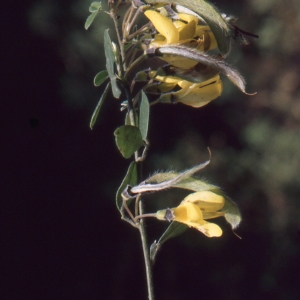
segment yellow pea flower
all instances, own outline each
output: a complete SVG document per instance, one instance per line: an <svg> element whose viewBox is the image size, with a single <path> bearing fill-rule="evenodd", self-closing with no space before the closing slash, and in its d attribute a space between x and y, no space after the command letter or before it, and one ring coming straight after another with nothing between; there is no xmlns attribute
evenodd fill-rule
<svg viewBox="0 0 300 300"><path fill-rule="evenodd" d="M163 210L158 211L156 214L157 219L161 220L176 221L188 225L188 226L196 229L204 234L209 237L220 237L222 234L222 229L217 225L213 223L205 221L206 219L210 219L222 216L225 214L220 211L224 206L225 202L225 198L221 196L210 191L200 191L188 195L180 204L180 205L174 208Z"/></svg>
<svg viewBox="0 0 300 300"><path fill-rule="evenodd" d="M179 20L172 21L171 19L153 10L148 10L143 13L150 20L158 32L151 43L149 47L161 47L165 45L184 45L190 48L197 49L201 51L207 51L217 47L217 43L208 26L203 26L197 25L198 19L194 16L186 14L178 14L179 18L188 23L185 23ZM161 58L175 67L186 69L194 67L198 62L188 58L174 55L165 55Z"/></svg>
<svg viewBox="0 0 300 300"><path fill-rule="evenodd" d="M173 80L172 85L166 81L168 80L159 77L158 75L155 79L162 82L158 87L163 93L169 91L177 85L182 89L175 92L171 92L160 95L159 101L163 103L177 103L177 102L197 108L201 107L207 104L221 95L223 89L223 85L219 75L217 75L210 79L200 83L194 83L171 76L166 77L173 77L169 81ZM178 80L176 83L176 79Z"/></svg>

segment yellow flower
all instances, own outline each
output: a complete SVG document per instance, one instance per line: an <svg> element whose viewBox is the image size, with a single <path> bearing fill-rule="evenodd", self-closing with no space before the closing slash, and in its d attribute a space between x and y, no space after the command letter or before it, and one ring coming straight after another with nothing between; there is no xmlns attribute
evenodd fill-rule
<svg viewBox="0 0 300 300"><path fill-rule="evenodd" d="M160 91L165 93L160 96L159 101L163 103L176 103L178 102L197 108L201 107L207 104L221 95L223 89L223 85L219 75L217 75L203 82L197 83L193 83L175 76L156 76L155 80L162 82L158 87ZM177 86L181 87L178 91L172 92L168 92L172 90Z"/></svg>
<svg viewBox="0 0 300 300"><path fill-rule="evenodd" d="M222 235L222 229L216 224L205 221L205 220L219 217L225 214L220 210L224 207L225 201L224 197L214 193L210 191L201 191L190 194L181 202L179 206L171 209L161 210L156 213L156 217L160 220L176 221L187 225L196 229L204 234L209 237L218 237Z"/></svg>
<svg viewBox="0 0 300 300"><path fill-rule="evenodd" d="M211 32L209 26L197 25L198 19L192 15L186 14L178 14L179 20L174 21L154 10L147 10L144 14L152 23L158 32L151 43L149 47L161 47L165 45L184 45L187 47L203 51L207 51L217 47L217 43L214 36ZM161 58L175 67L179 67L184 69L188 69L196 65L198 62L188 58L174 55L165 55Z"/></svg>

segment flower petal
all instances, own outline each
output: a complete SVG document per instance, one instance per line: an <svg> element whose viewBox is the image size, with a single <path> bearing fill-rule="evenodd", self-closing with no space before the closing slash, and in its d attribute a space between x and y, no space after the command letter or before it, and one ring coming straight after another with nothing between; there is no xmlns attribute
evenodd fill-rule
<svg viewBox="0 0 300 300"><path fill-rule="evenodd" d="M206 51L211 50L217 48L217 42L213 34L208 26L200 25L196 27L195 36L197 36L203 39L203 47L199 50Z"/></svg>
<svg viewBox="0 0 300 300"><path fill-rule="evenodd" d="M185 26L187 24L179 20L175 20L174 22L173 20L173 25L178 29L179 29Z"/></svg>
<svg viewBox="0 0 300 300"><path fill-rule="evenodd" d="M188 226L196 229L204 234L209 237L218 237L222 235L222 231L220 227L214 223L210 223L204 220L202 212L199 207L195 204L190 202L181 203L178 207L171 209L161 210L156 213L157 219L161 220L176 221L184 224Z"/></svg>
<svg viewBox="0 0 300 300"><path fill-rule="evenodd" d="M208 237L220 237L222 234L222 229L217 225L213 223L206 222L206 223L198 227L194 227L198 230L204 234Z"/></svg>
<svg viewBox="0 0 300 300"><path fill-rule="evenodd" d="M225 213L221 211L213 212L202 211L203 217L203 219L207 220L210 219L220 217L225 215Z"/></svg>
<svg viewBox="0 0 300 300"><path fill-rule="evenodd" d="M178 29L179 35L179 40L182 41L180 40L192 39L195 35L196 25L195 21L192 21L190 22L184 26Z"/></svg>
<svg viewBox="0 0 300 300"><path fill-rule="evenodd" d="M178 84L181 88L185 88L186 86L191 87L193 86L193 88L198 87L203 87L213 83L219 80L220 80L220 76L218 75L215 76L207 80L200 82L196 83L196 84L187 80L181 80Z"/></svg>
<svg viewBox="0 0 300 300"><path fill-rule="evenodd" d="M176 83L176 84L180 81L182 81L182 79L178 77L172 76L166 76L156 75L158 76L153 77L155 76L151 77L158 81L168 83Z"/></svg>
<svg viewBox="0 0 300 300"><path fill-rule="evenodd" d="M189 14L179 13L178 12L178 16L180 19L189 23L189 22L194 21L197 25L198 21L198 18L195 16Z"/></svg>
<svg viewBox="0 0 300 300"><path fill-rule="evenodd" d="M180 102L187 105L197 108L201 107L207 104L221 95L223 87L222 82L219 78L216 82L214 78L211 79L204 82L195 84L188 81L182 80L177 83L182 88L178 91L170 93L162 94L158 101L164 103L173 103ZM212 82L214 83L207 84L207 82ZM215 76L218 78L220 76Z"/></svg>
<svg viewBox="0 0 300 300"><path fill-rule="evenodd" d="M210 191L202 191L198 192L192 193L185 197L181 204L186 203L192 203L196 205L202 210L206 212L216 212L221 209L222 209L225 203L225 201L224 197Z"/></svg>
<svg viewBox="0 0 300 300"><path fill-rule="evenodd" d="M197 87L197 85L184 86L180 91L172 93L172 96L175 102L180 102L186 105L194 107L200 107L205 105L211 101L217 98L221 95L223 89L223 85L221 79L211 84L201 87ZM167 96L163 95L160 100L162 102L167 102ZM178 85L181 83L179 81Z"/></svg>
<svg viewBox="0 0 300 300"><path fill-rule="evenodd" d="M197 108L201 107L207 104L221 95L223 87L222 82L221 80L216 81L216 82L203 87L197 88L192 89L190 92L184 91L184 96L182 95L183 91L183 90L173 93L173 95L178 103L179 102L180 102L186 105L188 105Z"/></svg>
<svg viewBox="0 0 300 300"><path fill-rule="evenodd" d="M177 84L175 83L169 83L166 82L162 83L157 86L160 92L164 93L169 92L175 88Z"/></svg>
<svg viewBox="0 0 300 300"><path fill-rule="evenodd" d="M193 67L198 64L198 62L194 60L182 56L174 55L164 55L161 57L159 57L171 65L175 67L181 68L184 69L189 69Z"/></svg>
<svg viewBox="0 0 300 300"><path fill-rule="evenodd" d="M162 34L166 39L166 43L169 44L177 43L179 40L179 33L178 31L170 19L157 12L153 10L148 10L144 12L145 16L152 22L154 26L160 34Z"/></svg>
<svg viewBox="0 0 300 300"><path fill-rule="evenodd" d="M179 205L179 206L175 208L173 212L174 214L174 220L180 222L184 223L190 226L189 224L192 223L200 224L204 221L202 215L200 208L192 203L185 203Z"/></svg>
<svg viewBox="0 0 300 300"><path fill-rule="evenodd" d="M198 206L192 203L188 202L181 204L173 210L174 216L174 221L180 222L185 224L196 229L204 234L209 237L218 237L222 235L222 231L220 227L217 225L213 223L206 222L203 218L202 212Z"/></svg>

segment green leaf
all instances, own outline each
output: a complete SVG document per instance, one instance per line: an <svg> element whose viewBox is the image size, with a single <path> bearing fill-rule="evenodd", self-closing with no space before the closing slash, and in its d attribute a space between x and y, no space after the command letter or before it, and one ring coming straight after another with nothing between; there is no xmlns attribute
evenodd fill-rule
<svg viewBox="0 0 300 300"><path fill-rule="evenodd" d="M101 2L92 2L89 8L89 11L92 13L96 11L98 11L102 9L102 7Z"/></svg>
<svg viewBox="0 0 300 300"><path fill-rule="evenodd" d="M225 198L225 204L221 211L225 212L225 214L224 216L228 223L231 224L232 229L233 229L237 228L242 219L241 214L236 204L231 200L223 195Z"/></svg>
<svg viewBox="0 0 300 300"><path fill-rule="evenodd" d="M118 190L116 196L116 204L118 209L120 210L122 206L123 202L122 196L121 195L124 190L127 186L128 185L132 186L136 185L138 181L137 172L137 166L136 162L132 162L129 167L127 172Z"/></svg>
<svg viewBox="0 0 300 300"><path fill-rule="evenodd" d="M90 26L94 20L98 13L98 11L94 11L96 12L91 13L88 17L85 23L84 28L87 30Z"/></svg>
<svg viewBox="0 0 300 300"><path fill-rule="evenodd" d="M138 127L134 126L127 125L123 125L115 130L114 134L115 136L117 146L123 157L128 158L144 144L141 133Z"/></svg>
<svg viewBox="0 0 300 300"><path fill-rule="evenodd" d="M98 73L96 75L94 79L94 84L95 86L99 86L109 77L108 74L107 70L103 70Z"/></svg>
<svg viewBox="0 0 300 300"><path fill-rule="evenodd" d="M96 121L101 108L107 95L111 85L111 83L109 82L106 87L96 107L91 118L90 124L90 128L93 129L93 127Z"/></svg>
<svg viewBox="0 0 300 300"><path fill-rule="evenodd" d="M125 118L125 120L124 124L126 125L130 125L132 124L131 121L129 113L127 111ZM138 121L138 116L136 112L135 111L133 112L134 118L134 123L136 124Z"/></svg>
<svg viewBox="0 0 300 300"><path fill-rule="evenodd" d="M102 9L101 2L92 2L89 8L89 12L91 12L91 13L88 17L86 21L84 26L86 30L88 29L94 20L97 15Z"/></svg>
<svg viewBox="0 0 300 300"><path fill-rule="evenodd" d="M175 237L181 234L189 228L187 225L177 222L172 222L166 230L162 235L158 241L158 242L155 241L151 244L150 249L150 259L153 263L154 261L158 251L161 247L163 243L170 239Z"/></svg>
<svg viewBox="0 0 300 300"><path fill-rule="evenodd" d="M125 123L123 124L127 125L131 125L130 117L128 111L125 116Z"/></svg>
<svg viewBox="0 0 300 300"><path fill-rule="evenodd" d="M115 57L112 47L112 45L110 37L108 33L108 30L110 29L106 29L104 33L104 47L106 59L106 65L107 71L109 75L111 81L112 89L113 94L115 98L119 99L121 92L117 84L117 77L114 71L114 67Z"/></svg>
<svg viewBox="0 0 300 300"><path fill-rule="evenodd" d="M158 242L161 244L162 244L168 240L181 234L190 227L187 226L187 225L177 222L172 222L160 238Z"/></svg>
<svg viewBox="0 0 300 300"><path fill-rule="evenodd" d="M201 0L188 0L190 1L182 0L166 0L162 1L158 0L146 0L146 2L152 4L160 2L176 4L180 4L175 6L178 12L182 12L189 13L183 9L187 8L191 10L191 11L196 13L199 17L205 21L210 28L215 37L220 51L223 56L227 55L230 49L230 28L228 24L222 17L215 6L214 6L207 1Z"/></svg>
<svg viewBox="0 0 300 300"><path fill-rule="evenodd" d="M139 110L139 126L142 136L143 140L146 140L147 138L148 131L149 117L149 112L150 108L149 104L148 99L143 90L142 93Z"/></svg>
<svg viewBox="0 0 300 300"><path fill-rule="evenodd" d="M175 185L175 187L184 189L191 190L195 192L204 191L211 191L217 194L222 194L220 188L205 181L194 177L188 177Z"/></svg>

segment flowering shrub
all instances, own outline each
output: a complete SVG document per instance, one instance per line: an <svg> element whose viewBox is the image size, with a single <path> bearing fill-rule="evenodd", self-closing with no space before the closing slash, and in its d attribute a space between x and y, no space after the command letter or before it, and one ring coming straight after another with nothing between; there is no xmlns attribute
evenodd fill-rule
<svg viewBox="0 0 300 300"><path fill-rule="evenodd" d="M118 39L117 43L112 42L107 29L104 33L104 46L106 61L106 69L98 73L94 80L96 86L106 83L106 87L95 110L89 127L93 128L104 100L109 99L110 90L116 99L121 99L120 108L125 114L125 123L114 131L117 146L122 156L127 159L134 157L116 195L116 204L121 214L122 219L140 230L145 260L149 299L153 299L153 287L151 279L151 261L153 262L158 250L165 241L180 234L188 227L194 228L208 237L221 237L222 228L209 220L223 216L234 230L239 224L241 216L236 204L230 200L220 188L197 178L193 175L208 165L210 160L180 173L174 172L159 172L143 181L137 170L145 159L149 145L148 138L149 115L151 106L161 103L180 103L196 108L202 107L220 96L223 90L222 75L226 77L245 94L245 81L239 73L224 61L230 50L230 39L238 37L240 41L245 41L241 31L208 2L202 0L178 1L135 0L131 1L109 0L107 13L112 17ZM176 207L163 209L153 213L145 213L142 207L144 193L161 191L173 188L182 189L189 193ZM168 221L170 225L158 241L153 242L149 251L145 233L144 220L147 216ZM102 10L101 2L93 2L90 7L90 14L85 25L86 30L95 18ZM125 10L120 31L118 24L120 10ZM136 21L139 17L145 22L141 25ZM147 60L149 68L145 68L143 62Z"/></svg>

